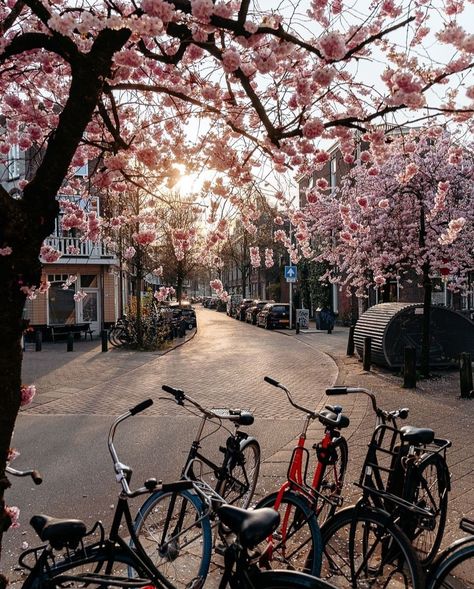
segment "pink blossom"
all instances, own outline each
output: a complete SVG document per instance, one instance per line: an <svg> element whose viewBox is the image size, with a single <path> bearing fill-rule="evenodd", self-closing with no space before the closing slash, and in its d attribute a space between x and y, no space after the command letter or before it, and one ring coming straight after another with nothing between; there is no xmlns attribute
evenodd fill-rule
<svg viewBox="0 0 474 589"><path fill-rule="evenodd" d="M358 204L363 209L367 208L368 204L368 200L367 197L363 196L361 197L359 197L356 199Z"/></svg>
<svg viewBox="0 0 474 589"><path fill-rule="evenodd" d="M136 249L132 246L128 246L130 247L127 247L123 254L123 257L128 260L132 259L135 255L136 253Z"/></svg>
<svg viewBox="0 0 474 589"><path fill-rule="evenodd" d="M304 136L309 139L313 139L317 137L321 136L324 131L324 125L322 120L318 118L314 118L307 121L303 127L302 131Z"/></svg>
<svg viewBox="0 0 474 589"><path fill-rule="evenodd" d="M214 5L212 0L191 0L191 8L193 16L199 21L203 23L209 23L213 14L214 10Z"/></svg>
<svg viewBox="0 0 474 589"><path fill-rule="evenodd" d="M319 190L326 190L329 188L329 184L327 180L324 178L320 178L316 181L316 185Z"/></svg>
<svg viewBox="0 0 474 589"><path fill-rule="evenodd" d="M379 208L383 209L387 209L389 206L389 200L385 198L386 199L383 199L379 200L378 205Z"/></svg>
<svg viewBox="0 0 474 589"><path fill-rule="evenodd" d="M230 48L225 50L222 54L222 60L225 72L232 72L237 70L240 66L241 61L240 58L240 54L234 48Z"/></svg>
<svg viewBox="0 0 474 589"><path fill-rule="evenodd" d="M83 300L83 299L87 297L87 293L85 291L81 290L80 290L72 296L75 302L79 302Z"/></svg>
<svg viewBox="0 0 474 589"><path fill-rule="evenodd" d="M36 388L34 384L30 385L22 385L21 388L21 397L20 404L22 407L28 405L32 400L36 394Z"/></svg>
<svg viewBox="0 0 474 589"><path fill-rule="evenodd" d="M277 225L283 225L284 223L284 222L281 216L278 216L274 218L274 223Z"/></svg>
<svg viewBox="0 0 474 589"><path fill-rule="evenodd" d="M4 510L6 514L10 519L11 521L11 527L12 529L20 527L19 526L19 520L20 510L18 507L14 506L6 506L5 505Z"/></svg>
<svg viewBox="0 0 474 589"><path fill-rule="evenodd" d="M58 250L49 245L43 244L40 250L40 256L45 263L53 263L57 261L62 255Z"/></svg>
<svg viewBox="0 0 474 589"><path fill-rule="evenodd" d="M335 31L324 34L319 40L318 44L323 57L328 61L336 61L341 59L347 54L347 48L343 36Z"/></svg>
<svg viewBox="0 0 474 589"><path fill-rule="evenodd" d="M385 284L386 283L386 279L381 275L379 274L374 277L374 281L377 286L381 286Z"/></svg>
<svg viewBox="0 0 474 589"><path fill-rule="evenodd" d="M163 268L164 267L160 266L156 268L151 272L156 276L161 277L163 274Z"/></svg>
<svg viewBox="0 0 474 589"><path fill-rule="evenodd" d="M155 241L156 237L156 232L152 230L149 230L145 231L141 231L132 235L133 239L137 244L146 246Z"/></svg>
<svg viewBox="0 0 474 589"><path fill-rule="evenodd" d="M215 279L211 281L210 282L210 287L217 292L220 293L223 291L223 285L220 279Z"/></svg>
<svg viewBox="0 0 474 589"><path fill-rule="evenodd" d="M7 246L3 248L0 248L0 256L7 256L11 255L13 250L12 249L10 246Z"/></svg>
<svg viewBox="0 0 474 589"><path fill-rule="evenodd" d="M267 248L265 248L265 268L269 268L273 267L274 263L273 255L274 255L273 249Z"/></svg>
<svg viewBox="0 0 474 589"><path fill-rule="evenodd" d="M261 263L261 259L259 247L258 247L252 246L254 247L250 247L250 259L252 267L256 268L260 267Z"/></svg>

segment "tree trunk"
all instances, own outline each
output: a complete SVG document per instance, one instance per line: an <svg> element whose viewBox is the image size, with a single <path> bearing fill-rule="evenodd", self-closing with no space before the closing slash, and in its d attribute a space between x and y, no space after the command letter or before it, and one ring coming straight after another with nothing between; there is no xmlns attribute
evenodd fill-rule
<svg viewBox="0 0 474 589"><path fill-rule="evenodd" d="M423 309L422 332L421 366L421 371L424 377L428 377L430 373L430 321L431 309L432 287L432 283L429 274L429 264L424 264L423 269L423 286L424 292Z"/></svg>

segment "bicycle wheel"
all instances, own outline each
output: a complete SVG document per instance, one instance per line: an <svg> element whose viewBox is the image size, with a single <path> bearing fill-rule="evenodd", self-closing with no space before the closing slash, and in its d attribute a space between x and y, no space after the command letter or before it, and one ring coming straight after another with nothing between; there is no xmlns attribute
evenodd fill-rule
<svg viewBox="0 0 474 589"><path fill-rule="evenodd" d="M243 443L239 451L231 455L227 465L228 471L228 475L224 480L220 481L215 491L224 498L227 503L246 509L248 508L253 497L257 483L260 466L260 459L261 453L259 443L254 438Z"/></svg>
<svg viewBox="0 0 474 589"><path fill-rule="evenodd" d="M107 549L94 547L91 551L87 549L62 560L51 560L43 570L33 570L24 583L21 589L47 589L53 587L58 587L66 589L92 587L98 587L102 589L109 587L119 587L106 577L112 576L120 579L127 584L127 589L137 589L152 585L153 581L147 580L145 571L140 571L135 562L129 555L120 551L111 552ZM128 583L133 583L129 577L136 578L136 585L131 584L128 588ZM96 575L95 581L85 575ZM129 571L134 572L131 576Z"/></svg>
<svg viewBox="0 0 474 589"><path fill-rule="evenodd" d="M254 586L260 589L336 589L333 585L307 574L293 571L276 570L274 571L262 571L252 579Z"/></svg>
<svg viewBox="0 0 474 589"><path fill-rule="evenodd" d="M119 347L127 343L128 339L126 331L123 326L115 326L110 330L109 335L109 341L113 347Z"/></svg>
<svg viewBox="0 0 474 589"><path fill-rule="evenodd" d="M439 564L435 563L434 571L431 575L427 583L427 589L474 589L474 543L462 546L453 551L447 558L441 558Z"/></svg>
<svg viewBox="0 0 474 589"><path fill-rule="evenodd" d="M281 517L280 525L272 537L272 548L267 540L259 545L259 550L263 556L260 563L262 568L282 568L299 571L318 576L320 571L322 548L320 530L314 512L305 499L292 492L286 492L283 496L281 503L278 509ZM274 507L277 497L277 493L273 493L259 501L255 508Z"/></svg>
<svg viewBox="0 0 474 589"><path fill-rule="evenodd" d="M140 509L134 523L134 529L139 541L143 548L158 570L174 585L178 588L183 588L194 579L198 577L206 578L208 572L211 556L212 547L211 528L208 516L203 514L203 505L199 498L187 491L179 492L157 492L150 496Z"/></svg>
<svg viewBox="0 0 474 589"><path fill-rule="evenodd" d="M383 587L393 589L416 589L424 587L422 570L407 536L392 521L387 513L370 507L357 505L340 511L322 527L321 532L324 547L322 561L321 578L333 582L339 589L354 588Z"/></svg>
<svg viewBox="0 0 474 589"><path fill-rule="evenodd" d="M320 494L329 499L332 503L319 499L316 510L316 514L320 527L328 520L332 518L337 508L337 504L342 492L348 461L348 446L345 437L340 437L337 441L336 445L332 446L328 464L326 466L320 483L317 490Z"/></svg>
<svg viewBox="0 0 474 589"><path fill-rule="evenodd" d="M436 555L442 540L447 516L448 502L449 476L444 458L438 454L428 454L420 460L420 464L411 471L413 475L406 482L404 498L411 503L428 510L435 516L434 520L427 521L423 518L411 513L402 516L400 524L410 540L423 567L430 564Z"/></svg>

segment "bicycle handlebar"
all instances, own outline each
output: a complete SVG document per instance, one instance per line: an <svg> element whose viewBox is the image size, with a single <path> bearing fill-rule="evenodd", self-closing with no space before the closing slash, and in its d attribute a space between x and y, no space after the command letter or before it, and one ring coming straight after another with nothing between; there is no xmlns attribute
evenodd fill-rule
<svg viewBox="0 0 474 589"><path fill-rule="evenodd" d="M264 381L272 385L283 390L286 394L289 401L292 406L301 411L307 414L309 419L316 419L322 417L319 412L309 409L298 404L294 402L292 398L289 390L283 385L279 382L269 376L265 376ZM343 416L342 412L337 415L336 420L330 420L326 415L324 418L326 422L330 422L333 427L338 427L342 420Z"/></svg>
<svg viewBox="0 0 474 589"><path fill-rule="evenodd" d="M377 417L378 417L384 421L387 420L393 423L396 418L405 419L408 417L409 412L409 408L401 408L396 410L388 411L382 409L377 406L375 394L367 389L359 387L335 386L330 388L326 389L326 395L330 396L337 395L360 393L364 394L370 397L373 409Z"/></svg>
<svg viewBox="0 0 474 589"><path fill-rule="evenodd" d="M12 475L20 477L31 476L32 480L36 485L40 485L43 481L42 476L39 471L32 469L24 470L24 471L13 468L10 466L6 466L6 472Z"/></svg>
<svg viewBox="0 0 474 589"><path fill-rule="evenodd" d="M178 405L184 406L184 402L185 400L189 402L197 408L202 414L208 418L227 419L233 420L238 413L241 411L237 410L233 411L229 409L229 415L225 415L219 414L211 409L207 409L201 406L197 401L185 394L183 390L172 387L168 385L162 385L162 390L169 393L174 396L176 401Z"/></svg>
<svg viewBox="0 0 474 589"><path fill-rule="evenodd" d="M113 442L117 426L123 421L132 416L134 416L153 405L153 399L146 399L128 410L127 412L117 417L110 427L108 437L108 447L114 464L114 468L116 475L116 480L122 485L123 493L129 497L134 497L143 493L156 490L157 483L151 479L149 483L145 483L145 487L132 491L129 486L128 481L132 472L131 468L120 462L118 455Z"/></svg>

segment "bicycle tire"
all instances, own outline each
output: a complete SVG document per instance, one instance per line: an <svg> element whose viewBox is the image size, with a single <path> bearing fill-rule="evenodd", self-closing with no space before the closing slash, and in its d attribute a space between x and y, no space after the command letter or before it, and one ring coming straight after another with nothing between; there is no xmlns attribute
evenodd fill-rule
<svg viewBox="0 0 474 589"><path fill-rule="evenodd" d="M157 569L172 583L178 588L183 588L195 578L199 577L206 578L210 564L212 549L212 541L211 526L207 515L203 515L204 507L200 499L195 495L187 491L169 492L160 491L151 495L141 507L134 521L134 530L141 545ZM166 538L166 546L163 548L163 533ZM169 532L170 526L174 526L171 537Z"/></svg>
<svg viewBox="0 0 474 589"><path fill-rule="evenodd" d="M386 587L418 589L424 588L424 575L411 543L403 532L391 519L387 512L367 506L356 505L339 511L320 529L324 548L322 559L321 578L335 584L340 589L363 587Z"/></svg>
<svg viewBox="0 0 474 589"><path fill-rule="evenodd" d="M426 585L426 589L470 589L474 588L474 537L468 540L464 539L457 542L463 544L446 554L444 552L434 564Z"/></svg>
<svg viewBox="0 0 474 589"><path fill-rule="evenodd" d="M273 563L278 568L286 568L307 573L315 576L319 576L321 564L322 547L321 532L314 512L306 500L295 493L289 491L283 494L281 503L278 509L281 517L280 526L273 535L273 548L271 561L266 560L261 562L262 567L272 568ZM278 493L272 493L258 502L255 508L270 507L274 508ZM262 555L268 546L268 540L258 546ZM282 539L282 528L287 525L287 539Z"/></svg>
<svg viewBox="0 0 474 589"><path fill-rule="evenodd" d="M49 561L47 570L43 571L34 569L23 583L22 589L51 589L51 587L68 588L99 587L103 589L117 586L106 582L89 582L69 580L53 582L62 575L70 575L81 576L88 572L103 575L108 564L111 568L107 574L121 577L125 580L129 580L131 576L143 579L147 577L141 577L143 572L138 571L132 558L127 554L119 550L114 550L111 557L110 548L94 547L88 555L83 553L53 563ZM143 588L143 581L136 588ZM136 574L130 575L131 569ZM153 584L150 579L149 584Z"/></svg>
<svg viewBox="0 0 474 589"><path fill-rule="evenodd" d="M335 589L334 586L313 576L301 572L282 570L274 570L270 571L262 571L253 579L255 587L259 589Z"/></svg>
<svg viewBox="0 0 474 589"><path fill-rule="evenodd" d="M334 452L335 456L330 464L326 465L321 481L317 489L319 493L331 500L338 502L342 493L348 461L348 445L346 439L341 436L332 448L332 452ZM316 509L316 514L320 527L327 521L334 516L338 506L319 499Z"/></svg>
<svg viewBox="0 0 474 589"><path fill-rule="evenodd" d="M260 468L260 462L261 452L259 442L255 439L244 440L240 447L240 451L236 454L230 455L228 465L227 465L229 476L219 482L216 488L216 492L228 503L244 509L249 507L255 492ZM249 469L245 468L247 464L251 467Z"/></svg>
<svg viewBox="0 0 474 589"><path fill-rule="evenodd" d="M425 567L431 563L438 552L444 532L446 521L448 506L449 475L444 458L438 454L427 454L421 458L419 464L414 471L414 475L407 480L405 485L404 498L411 503L429 510L433 513L438 514L435 519L435 529L431 530L420 522L420 518L410 512L404 517L402 516L401 526L410 540L423 567Z"/></svg>

